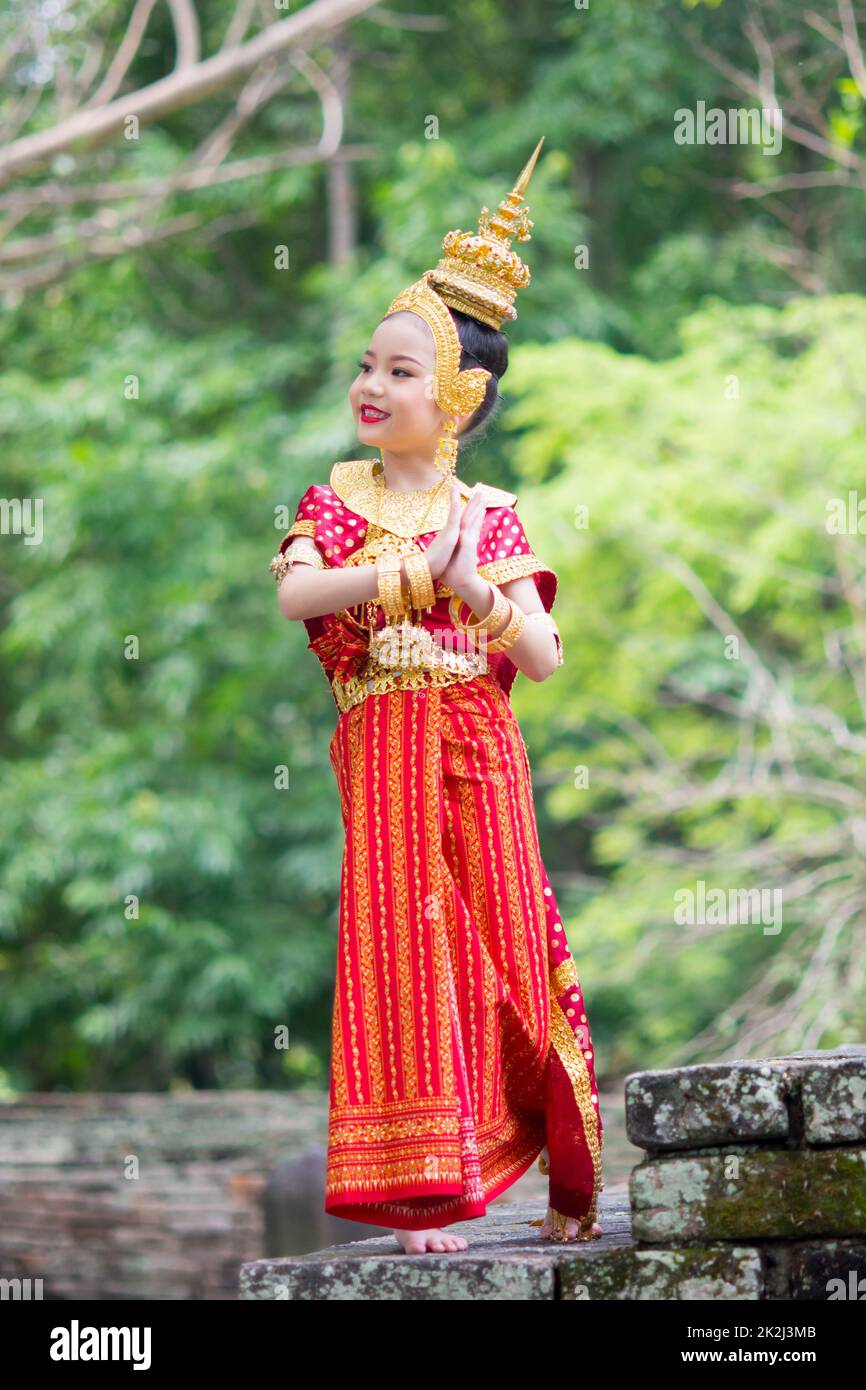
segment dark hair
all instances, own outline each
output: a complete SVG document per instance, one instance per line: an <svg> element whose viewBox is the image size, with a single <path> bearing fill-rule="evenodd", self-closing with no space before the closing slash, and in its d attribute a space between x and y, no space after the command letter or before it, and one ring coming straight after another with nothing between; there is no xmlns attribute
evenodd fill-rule
<svg viewBox="0 0 866 1390"><path fill-rule="evenodd" d="M458 336L462 346L460 370L480 366L485 368L493 374L488 381L485 397L457 437L463 442L478 432L483 423L492 416L500 400L499 391L499 381L508 369L508 340L503 333L480 321L458 310L451 308L450 312L456 324Z"/></svg>

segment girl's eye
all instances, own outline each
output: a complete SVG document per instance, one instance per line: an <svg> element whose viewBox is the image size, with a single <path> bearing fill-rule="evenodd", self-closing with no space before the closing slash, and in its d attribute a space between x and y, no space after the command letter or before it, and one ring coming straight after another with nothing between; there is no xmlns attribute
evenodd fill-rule
<svg viewBox="0 0 866 1390"><path fill-rule="evenodd" d="M361 372L366 372L370 367L371 365L361 360L357 364ZM411 374L404 370L405 369L393 369L393 372L398 372L409 377Z"/></svg>

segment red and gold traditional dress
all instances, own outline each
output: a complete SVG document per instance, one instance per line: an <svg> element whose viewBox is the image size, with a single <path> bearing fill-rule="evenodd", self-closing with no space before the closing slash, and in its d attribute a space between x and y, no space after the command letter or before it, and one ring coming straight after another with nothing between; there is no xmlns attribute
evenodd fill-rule
<svg viewBox="0 0 866 1390"><path fill-rule="evenodd" d="M518 670L505 653L487 654L481 670L452 656L446 664L387 665L376 656L360 607L304 621L310 644L325 670L339 713L330 749L345 829L332 1033L326 1211L356 1221L417 1230L477 1217L549 1147L551 1207L588 1229L596 1219L601 1177L602 1129L591 1036L578 974L540 853L527 750L508 696ZM372 458L335 464L328 483L307 488L280 553L298 536L311 537L325 567L370 564L383 547L401 554L427 547L447 516L448 497L430 515L432 530L411 534L423 495L375 487ZM545 610L552 608L558 577L533 554L509 492L477 483L487 499L478 552L478 574L496 583L532 575ZM436 603L420 618L429 635L455 631L449 617L450 587L436 582ZM377 606L376 630L386 622Z"/></svg>

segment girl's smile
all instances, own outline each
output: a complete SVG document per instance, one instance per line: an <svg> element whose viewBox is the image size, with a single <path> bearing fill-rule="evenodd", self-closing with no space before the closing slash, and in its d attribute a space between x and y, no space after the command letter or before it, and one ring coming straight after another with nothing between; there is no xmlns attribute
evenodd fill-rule
<svg viewBox="0 0 866 1390"><path fill-rule="evenodd" d="M443 479L434 461L446 414L435 401L436 345L431 328L419 315L403 310L381 319L358 363L358 372L348 391L359 442L379 451L389 484L420 491ZM467 413L456 418L457 433L470 417Z"/></svg>

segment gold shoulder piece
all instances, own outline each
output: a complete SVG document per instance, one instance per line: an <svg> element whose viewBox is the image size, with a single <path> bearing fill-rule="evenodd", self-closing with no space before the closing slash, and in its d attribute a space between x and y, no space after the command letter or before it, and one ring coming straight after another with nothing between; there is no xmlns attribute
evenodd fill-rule
<svg viewBox="0 0 866 1390"><path fill-rule="evenodd" d="M485 496L485 507L490 508L497 508L503 506L513 506L517 499L516 494L490 485L481 483L477 485L483 492Z"/></svg>
<svg viewBox="0 0 866 1390"><path fill-rule="evenodd" d="M400 492L387 489L383 492L372 471L375 458L339 461L332 466L329 483L336 496L356 513L372 523L378 522L384 530L403 537L417 536L419 525L424 524L424 533L441 529L447 520L449 505L447 488L437 483L429 489ZM467 502L479 488L484 495L486 508L513 505L516 495L480 482L471 487L457 477L461 495Z"/></svg>

